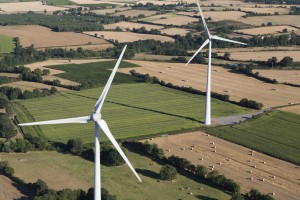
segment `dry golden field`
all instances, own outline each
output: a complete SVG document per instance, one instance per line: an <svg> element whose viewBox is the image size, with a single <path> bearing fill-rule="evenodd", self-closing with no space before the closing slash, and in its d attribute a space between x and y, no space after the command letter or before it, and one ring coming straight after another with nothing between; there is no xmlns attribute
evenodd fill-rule
<svg viewBox="0 0 300 200"><path fill-rule="evenodd" d="M234 31L234 32L246 34L255 35L262 35L275 34L282 33L283 29L287 29L289 33L290 32L295 31L299 31L300 29L289 26L269 26L267 27L262 27L247 29L242 29Z"/></svg>
<svg viewBox="0 0 300 200"><path fill-rule="evenodd" d="M248 52L265 51L272 51L270 52L277 51L300 51L300 48L297 46L291 46L283 47L285 46L280 46L278 47L245 47L227 48L215 48L214 47L213 52L219 53L230 52ZM191 51L192 54L195 51Z"/></svg>
<svg viewBox="0 0 300 200"><path fill-rule="evenodd" d="M295 103L300 103L300 95L299 88L283 85L277 85L265 83L256 79L240 74L231 73L229 70L212 66L212 91L230 95L230 100L239 101L243 98L247 98L253 100L263 103L265 108L284 105L287 105L292 102ZM170 82L177 85L196 88L206 92L206 87L207 65L196 64L192 64L186 67L184 63L151 62L143 61L135 61L131 60L132 63L142 66L138 68L133 68L138 72L144 74L148 73L152 76L155 76L166 82ZM132 68L120 68L120 72L128 73Z"/></svg>
<svg viewBox="0 0 300 200"><path fill-rule="evenodd" d="M0 113L5 113L6 112L5 109L1 109L0 107ZM1 191L0 193L1 195ZM1 182L1 181L0 180L0 182Z"/></svg>
<svg viewBox="0 0 300 200"><path fill-rule="evenodd" d="M208 135L199 131L197 132L193 132L156 138L148 141L152 143L158 144L159 147L164 149L166 156L174 155L188 159L194 164L204 165L210 169L214 166L214 169L229 178L232 179L241 185L241 190L243 193L247 192L252 188L256 188L261 192L269 194L275 192L275 199L282 199L297 200L300 195L300 189L298 183L297 183L300 177L299 171L294 164L289 163L266 155L261 153L255 152L253 156L251 156L251 149ZM191 146L196 146L191 150ZM256 168L253 167L255 164Z"/></svg>
<svg viewBox="0 0 300 200"><path fill-rule="evenodd" d="M13 73L0 73L0 76L9 77L14 78L19 77L19 74Z"/></svg>
<svg viewBox="0 0 300 200"><path fill-rule="evenodd" d="M95 44L100 45L98 46L104 45L107 47L108 42L102 39L93 37L79 33L69 32L55 32L51 31L51 29L44 27L36 25L21 25L19 26L4 26L0 27L0 34L7 35L13 37L19 37L22 46L26 47L32 44L37 48L54 47L65 47L77 45L80 46L80 45Z"/></svg>
<svg viewBox="0 0 300 200"><path fill-rule="evenodd" d="M288 56L292 57L294 60L295 61L299 62L300 60L300 51L257 51L255 52L232 52L230 58L234 60L249 61L247 60L266 61L271 57L275 57L279 60L281 60L283 57Z"/></svg>
<svg viewBox="0 0 300 200"><path fill-rule="evenodd" d="M117 16L124 15L127 17L136 17L142 14L142 15L149 16L153 15L157 13L157 11L143 10L125 10L127 11L123 11L112 14L113 16Z"/></svg>
<svg viewBox="0 0 300 200"><path fill-rule="evenodd" d="M181 25L185 25L189 23L196 22L200 21L199 20L198 18L189 17L189 16L178 15L170 13L171 14L165 14L157 15L149 17L148 17L141 19L141 21L152 22L159 24L166 25L176 25L180 26Z"/></svg>
<svg viewBox="0 0 300 200"><path fill-rule="evenodd" d="M243 16L246 14L244 12L236 11L206 11L208 12L203 12L203 16L204 15L206 19L210 17L212 18L212 21L232 20L238 20ZM200 16L200 14L196 14L193 12L179 12L178 14L186 15L188 16L192 16L196 15Z"/></svg>
<svg viewBox="0 0 300 200"><path fill-rule="evenodd" d="M289 8L272 7L267 6L261 7L257 7L257 8L253 6L254 7L241 7L241 10L244 11L259 13L268 13L275 14L273 13L278 12L280 14L288 14L289 12ZM260 6L259 4L258 6Z"/></svg>
<svg viewBox="0 0 300 200"><path fill-rule="evenodd" d="M12 87L19 88L23 91L27 90L32 91L35 89L51 89L52 86L51 85L47 85L42 83L33 82L21 81L16 81L18 82L13 82L0 85L3 86L7 86ZM67 91L68 89L56 86L57 90L60 91Z"/></svg>
<svg viewBox="0 0 300 200"><path fill-rule="evenodd" d="M269 22L270 22L274 25L290 25L300 27L299 20L300 22L300 16L298 15L276 15L272 16L259 16L243 18L240 19L240 22L257 26L259 26L263 23L266 24Z"/></svg>
<svg viewBox="0 0 300 200"><path fill-rule="evenodd" d="M127 27L128 28L132 30L133 28L137 29L143 27L145 27L146 30L157 29L161 29L165 27L163 26L147 24L140 23L128 22L122 21L124 22L120 22L112 24L104 25L104 28L107 29L115 29L116 27L120 27L121 29L125 31Z"/></svg>
<svg viewBox="0 0 300 200"><path fill-rule="evenodd" d="M129 10L131 8L127 7L121 7L119 8L114 8L106 9L96 10L92 10L89 12L95 13L101 15L110 14L121 11Z"/></svg>
<svg viewBox="0 0 300 200"><path fill-rule="evenodd" d="M0 198L1 200L18 199L27 199L25 198L27 197L20 192L27 189L18 184L18 186L16 187L16 183L13 182L8 178L6 176L0 175L0 181L1 185L0 190ZM20 188L16 188L19 187L22 187Z"/></svg>
<svg viewBox="0 0 300 200"><path fill-rule="evenodd" d="M297 114L299 114L300 116L300 105L296 105L292 106L289 106L281 108L278 109L280 110L290 112Z"/></svg>
<svg viewBox="0 0 300 200"><path fill-rule="evenodd" d="M179 35L184 36L191 31L188 31L190 30L179 28L165 28L167 29L162 29L160 30L162 34L165 34L173 36L178 34Z"/></svg>
<svg viewBox="0 0 300 200"><path fill-rule="evenodd" d="M165 4L166 5L171 4L175 4L179 2L177 1L168 1L170 0L166 1L152 0L142 0L135 3L137 4L141 4L139 3L143 4L152 3L155 5L161 5Z"/></svg>
<svg viewBox="0 0 300 200"><path fill-rule="evenodd" d="M89 32L85 32L83 33L91 35L98 34L98 36L99 36L103 35L105 39L110 40L118 40L120 43L125 42L132 42L140 40L146 40L151 39L158 40L162 42L165 42L174 41L174 39L166 36L157 35L145 34L141 34L129 32L123 32L105 31L91 31Z"/></svg>
<svg viewBox="0 0 300 200"><path fill-rule="evenodd" d="M26 2L8 3L0 3L0 7L2 11L4 11L5 14L14 13L21 12L19 13L31 11L36 12L44 12L44 10L47 10L47 12L51 12L59 10L65 10L66 8L67 7L62 7L46 5L43 5L41 1L34 1L30 2Z"/></svg>
<svg viewBox="0 0 300 200"><path fill-rule="evenodd" d="M104 1L100 0L102 1L94 0L70 0L73 2L77 4L102 4L100 3L105 4L113 4L122 6L126 3L121 3L117 1L112 0ZM127 0L129 1L131 0Z"/></svg>
<svg viewBox="0 0 300 200"><path fill-rule="evenodd" d="M257 69L253 71L255 72L259 72L260 75L266 77L273 79L275 79L279 82L283 83L286 82L295 84L299 84L300 86L300 70L272 70L259 70Z"/></svg>

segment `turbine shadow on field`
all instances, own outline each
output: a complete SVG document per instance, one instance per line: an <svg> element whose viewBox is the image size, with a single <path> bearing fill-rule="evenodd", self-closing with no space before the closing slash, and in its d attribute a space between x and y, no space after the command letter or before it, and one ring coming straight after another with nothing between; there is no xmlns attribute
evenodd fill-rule
<svg viewBox="0 0 300 200"><path fill-rule="evenodd" d="M213 198L201 195L197 195L195 196L197 199L206 200L218 200L215 198Z"/></svg>
<svg viewBox="0 0 300 200"><path fill-rule="evenodd" d="M151 109L147 108L140 107L126 104L112 101L108 101L108 99L106 102L113 104L122 106L131 108L143 110L151 112L153 112L165 115L181 118L189 120L200 123L203 123L203 121L197 120L191 117L183 116L175 114L165 112ZM69 94L82 97L92 99L97 101L98 99L93 97L89 97L82 95L70 93L67 94Z"/></svg>
<svg viewBox="0 0 300 200"><path fill-rule="evenodd" d="M153 171L146 169L142 169L136 168L136 172L143 175L144 176L145 176L149 177L153 179L157 179L159 178L159 174Z"/></svg>

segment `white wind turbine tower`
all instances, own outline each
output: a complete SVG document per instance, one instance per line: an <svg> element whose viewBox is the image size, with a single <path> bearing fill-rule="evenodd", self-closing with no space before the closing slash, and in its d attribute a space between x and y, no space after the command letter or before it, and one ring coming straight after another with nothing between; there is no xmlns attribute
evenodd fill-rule
<svg viewBox="0 0 300 200"><path fill-rule="evenodd" d="M209 48L208 65L207 77L206 94L206 107L204 124L206 125L210 125L211 123L211 52L212 40L217 40L229 42L238 44L247 45L247 44L239 42L232 40L226 39L218 36L212 35L211 35L209 31L203 15L202 11L200 7L199 1L197 1L197 3L200 13L204 27L206 35L208 38L196 52L191 58L186 65L187 66L200 51L208 44L209 44Z"/></svg>
<svg viewBox="0 0 300 200"><path fill-rule="evenodd" d="M111 74L105 87L104 88L102 93L95 105L94 112L89 116L80 117L74 118L62 119L45 121L19 124L21 126L42 125L57 124L80 123L87 123L94 120L95 126L95 166L94 189L94 200L101 200L101 190L100 167L100 128L105 133L108 138L112 143L125 161L140 182L142 182L140 178L119 145L113 136L108 127L107 123L103 120L100 112L114 77L119 66L123 56L126 49L127 44L123 50Z"/></svg>

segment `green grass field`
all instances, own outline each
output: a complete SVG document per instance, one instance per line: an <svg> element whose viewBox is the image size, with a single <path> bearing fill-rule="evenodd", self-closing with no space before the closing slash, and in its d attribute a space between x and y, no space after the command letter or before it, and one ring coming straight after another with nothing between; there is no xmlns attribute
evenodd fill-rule
<svg viewBox="0 0 300 200"><path fill-rule="evenodd" d="M204 182L200 183L181 175L177 175L176 182L157 182L156 176L162 166L143 156L127 151L128 158L139 174L143 182L140 184L127 165L116 167L111 167L101 166L101 176L102 186L109 190L110 193L116 195L118 200L149 199L149 200L156 199L172 200L177 199L191 200L202 199L218 199L227 200L231 197L222 191L206 185ZM77 156L72 156L65 154L58 153L54 151L43 151L39 152L32 152L24 154L18 153L0 153L1 160L7 160L11 166L15 169L15 175L23 179L27 182L35 181L39 178L43 180L52 188L68 187L77 188L81 186L85 190L93 186L93 180L94 174L93 163L85 160ZM182 187L190 187L190 190L178 190ZM193 195L186 194L191 191ZM155 163L155 165L150 165L150 163ZM27 160L22 162L18 160Z"/></svg>
<svg viewBox="0 0 300 200"><path fill-rule="evenodd" d="M71 1L67 0L47 0L47 4L50 5L75 5L75 3Z"/></svg>
<svg viewBox="0 0 300 200"><path fill-rule="evenodd" d="M203 120L205 100L205 96L191 94L153 84L139 83L141 84L130 84L112 85L103 108L102 115L109 125L113 134L117 138L124 138L149 135L154 134L191 129L200 127L200 121ZM25 106L18 106L18 115L17 117L20 122L26 122L36 120L36 121L56 119L71 117L77 117L91 114L95 103L102 92L102 88L96 88L78 92L74 91L67 93L63 93L52 96L37 99L23 100L17 102ZM93 142L93 123L88 124L62 125L50 125L40 126L46 137L53 141L62 142L66 143L69 138L81 137L86 143ZM248 109L214 99L212 99L212 116L215 117L234 115L249 112ZM29 129L33 132L33 127ZM27 131L25 128L22 130Z"/></svg>
<svg viewBox="0 0 300 200"><path fill-rule="evenodd" d="M295 114L281 111L273 111L268 114L262 116L256 119L253 119L243 123L235 125L229 126L222 126L214 128L208 128L207 132L211 134L219 137L248 147L267 154L300 165L300 136L299 132L300 128L300 115Z"/></svg>
<svg viewBox="0 0 300 200"><path fill-rule="evenodd" d="M78 82L85 86L104 86L106 83L116 62L115 60L113 61L107 61L91 63L81 64L69 64L63 65L47 66L47 68L63 70L67 73L58 74L57 76L70 80ZM130 75L121 73L117 73L114 79L114 84L127 83L134 83L139 82L139 79ZM122 61L119 68L138 67L140 66L125 61Z"/></svg>
<svg viewBox="0 0 300 200"><path fill-rule="evenodd" d="M8 53L12 52L15 47L15 45L13 41L13 38L10 37L5 35L0 35L0 53Z"/></svg>
<svg viewBox="0 0 300 200"><path fill-rule="evenodd" d="M19 78L10 77L0 76L0 84L10 83L11 82L15 82L19 80Z"/></svg>

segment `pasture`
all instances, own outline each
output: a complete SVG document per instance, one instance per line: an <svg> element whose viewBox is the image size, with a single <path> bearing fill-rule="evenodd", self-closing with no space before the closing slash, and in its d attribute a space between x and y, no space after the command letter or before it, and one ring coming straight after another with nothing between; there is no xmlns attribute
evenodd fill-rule
<svg viewBox="0 0 300 200"><path fill-rule="evenodd" d="M176 182L168 182L166 181L158 182L156 177L159 172L161 165L154 162L150 159L132 152L126 151L127 156L141 177L143 182L139 183L128 167L127 165L116 167L111 167L101 166L102 186L109 190L110 194L115 194L119 200L132 199L176 199L180 197L184 199L191 200L210 198L216 199L229 200L230 196L224 192L207 185L202 181L200 183L181 175L177 175ZM50 188L54 189L73 188L71 189L81 188L85 190L93 186L93 175L94 171L92 162L83 159L77 156L72 156L51 151L43 151L39 152L32 152L25 154L0 154L0 158L8 161L10 165L14 168L17 176L23 179L27 182L33 182L40 178L46 182ZM190 187L190 190L178 190L182 187ZM193 191L193 196L187 193ZM151 162L155 165L150 165ZM199 188L203 188L201 191Z"/></svg>
<svg viewBox="0 0 300 200"><path fill-rule="evenodd" d="M233 32L239 33L253 35L268 35L282 33L284 29L287 29L288 32L293 32L299 30L299 29L289 26L269 26L265 27L261 27L248 29L240 29Z"/></svg>
<svg viewBox="0 0 300 200"><path fill-rule="evenodd" d="M232 73L227 69L212 66L212 91L223 94L227 94L230 95L230 100L239 101L244 98L255 100L264 104L264 108L287 105L291 102L296 103L300 103L300 97L299 88L283 85L275 85L266 83L245 75L241 74ZM134 68L137 72L144 74L148 73L152 76L155 76L167 83L170 82L176 85L191 87L205 91L206 89L207 65L199 64L190 64L186 68L184 63L153 62L143 61L132 61L129 61L142 67ZM125 73L129 73L132 68L123 68L118 71Z"/></svg>
<svg viewBox="0 0 300 200"><path fill-rule="evenodd" d="M232 60L247 61L253 60L256 61L267 61L268 59L272 57L276 57L279 61L283 58L287 56L288 56L292 57L294 62L299 62L300 60L300 51L258 51L254 52L232 52L230 57Z"/></svg>
<svg viewBox="0 0 300 200"><path fill-rule="evenodd" d="M116 16L118 16L123 15L127 17L138 17L140 15L149 16L153 15L157 13L157 11L143 10L136 10L130 9L132 10L127 10L119 12L117 12L111 15Z"/></svg>
<svg viewBox="0 0 300 200"><path fill-rule="evenodd" d="M275 79L279 82L283 83L286 82L295 84L299 84L300 86L300 71L298 70L267 70L257 69L252 71L255 73L255 72L259 72L260 75L266 77L273 79Z"/></svg>
<svg viewBox="0 0 300 200"><path fill-rule="evenodd" d="M195 18L187 16L179 15L171 13L167 13L169 14L162 14L148 17L140 19L140 21L151 22L158 24L167 25L175 25L179 26L181 25L185 25L189 23L197 22L200 20L197 18Z"/></svg>
<svg viewBox="0 0 300 200"><path fill-rule="evenodd" d="M6 35L0 35L0 54L4 53L8 53L12 52L15 47L15 45L13 41L13 38Z"/></svg>
<svg viewBox="0 0 300 200"><path fill-rule="evenodd" d="M67 0L47 0L47 4L50 5L55 5L53 6L62 5L74 5L75 3L71 1Z"/></svg>
<svg viewBox="0 0 300 200"><path fill-rule="evenodd" d="M218 137L240 144L275 157L300 165L300 155L299 146L300 138L299 134L300 124L300 116L296 114L276 110L255 119L250 120L237 125L214 127L216 128L208 128L207 132Z"/></svg>
<svg viewBox="0 0 300 200"><path fill-rule="evenodd" d="M94 0L70 0L73 2L77 4L99 4L100 1ZM112 0L107 0L109 1L101 1L101 4L111 4L123 6L126 3L120 3L123 1L120 2ZM131 0L127 0L127 2L129 1Z"/></svg>
<svg viewBox="0 0 300 200"><path fill-rule="evenodd" d="M102 116L107 121L114 136L118 139L150 135L168 132L182 132L182 130L200 128L200 122L203 120L205 97L200 95L194 95L152 84L130 84L112 85L103 109ZM56 119L71 117L82 116L91 114L93 107L103 88L95 88L78 92L73 91L43 98L18 101L21 105L19 109L22 116L24 111L29 117L22 119L17 118L22 122L32 121L31 116L37 121ZM93 124L72 125L39 126L46 137L53 141L66 143L68 139L73 138L81 137L85 143L91 143L93 140ZM240 114L251 111L248 109L214 99L212 99L212 117L216 117ZM103 135L101 139L108 140ZM115 80L118 80L118 73Z"/></svg>
<svg viewBox="0 0 300 200"><path fill-rule="evenodd" d="M188 159L194 164L198 164L206 166L210 170L213 168L222 174L240 184L242 193L248 192L252 188L258 189L261 192L269 194L275 191L275 199L285 199L296 200L300 194L299 185L298 187L297 181L300 176L297 168L293 164L274 158L258 152L254 152L252 157L252 150L248 148L214 137L203 132L198 131L164 137L153 138L153 140L149 140L150 143L158 144L159 147L164 149L166 156L176 155ZM233 134L229 132L225 134ZM194 146L192 150L190 148Z"/></svg>
<svg viewBox="0 0 300 200"><path fill-rule="evenodd" d="M17 26L4 26L0 27L0 34L7 35L11 37L20 37L20 42L23 47L27 47L33 44L36 48L57 47L71 47L75 45L80 46L97 45L99 46L104 45L104 48L113 47L113 45L108 46L109 43L103 39L93 37L79 33L69 32L55 32L51 31L51 29L44 27L36 25L21 25Z"/></svg>
<svg viewBox="0 0 300 200"><path fill-rule="evenodd" d="M173 38L165 36L148 34L142 34L130 32L124 32L106 31L91 31L87 32L84 32L85 34L93 36L98 33L98 37L102 36L107 40L114 40L112 41L119 40L117 41L121 43L126 42L132 42L140 40L147 40L151 39L158 40L162 42L173 42L174 40Z"/></svg>
<svg viewBox="0 0 300 200"><path fill-rule="evenodd" d="M148 24L139 23L129 22L121 21L123 22L116 22L118 23L104 25L104 28L107 29L116 29L116 27L118 27L122 29L124 32L128 27L131 31L133 28L138 29L144 27L145 27L146 30L157 29L161 29L165 27L163 26ZM128 34L127 32L126 34Z"/></svg>

